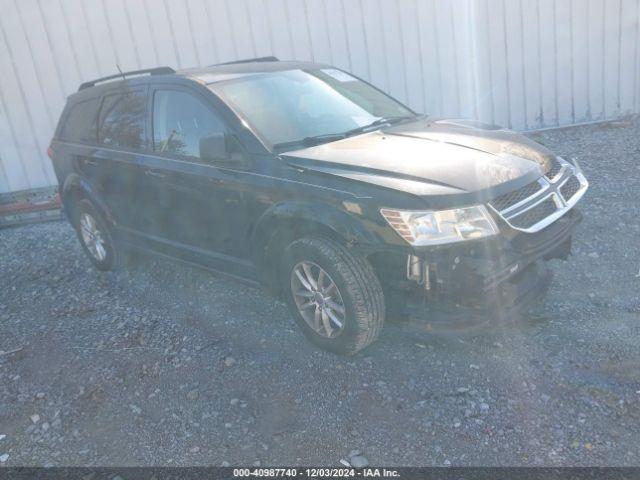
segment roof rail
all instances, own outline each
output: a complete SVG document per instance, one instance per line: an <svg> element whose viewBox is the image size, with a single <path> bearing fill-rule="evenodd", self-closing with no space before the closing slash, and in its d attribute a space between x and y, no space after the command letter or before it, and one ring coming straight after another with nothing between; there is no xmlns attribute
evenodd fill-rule
<svg viewBox="0 0 640 480"><path fill-rule="evenodd" d="M262 57L252 58L232 61L210 65L212 66L227 65L247 63L258 62L274 62L281 61L277 57L273 56L266 56Z"/></svg>
<svg viewBox="0 0 640 480"><path fill-rule="evenodd" d="M154 75L171 74L176 72L173 68L164 66L165 67L158 67L154 68L131 71L112 75L85 82L80 85L79 90L80 91L84 89L89 88L94 86L98 83L119 78L125 78L128 76L147 74Z"/></svg>

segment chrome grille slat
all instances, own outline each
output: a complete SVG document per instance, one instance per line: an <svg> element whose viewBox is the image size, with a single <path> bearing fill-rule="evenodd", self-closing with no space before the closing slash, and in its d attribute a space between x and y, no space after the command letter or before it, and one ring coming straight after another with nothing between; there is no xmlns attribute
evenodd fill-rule
<svg viewBox="0 0 640 480"><path fill-rule="evenodd" d="M491 202L494 207L501 211L503 211L516 206L516 205L532 196L538 192L544 187L537 181L524 186L525 187L498 197Z"/></svg>
<svg viewBox="0 0 640 480"><path fill-rule="evenodd" d="M536 224L553 214L557 209L556 203L551 196L547 196L543 201L514 218L510 220L513 225L518 228L530 228L531 226Z"/></svg>
<svg viewBox="0 0 640 480"><path fill-rule="evenodd" d="M519 204L507 209L500 212L504 218L509 220L513 218L517 217L525 213L529 210L535 208L539 204L545 201L549 196L545 187L543 187L540 194L530 197L524 201Z"/></svg>
<svg viewBox="0 0 640 480"><path fill-rule="evenodd" d="M489 206L508 224L515 229L527 232L536 232L544 228L571 209L582 196L588 187L588 183L577 165L572 165L563 160L554 160L554 163L544 176L520 189L498 197L490 202Z"/></svg>

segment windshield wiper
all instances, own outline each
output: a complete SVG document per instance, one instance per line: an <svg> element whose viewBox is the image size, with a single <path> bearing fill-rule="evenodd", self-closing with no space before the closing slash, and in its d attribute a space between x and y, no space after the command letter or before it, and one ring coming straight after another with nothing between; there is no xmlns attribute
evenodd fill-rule
<svg viewBox="0 0 640 480"><path fill-rule="evenodd" d="M412 116L396 116L384 117L377 119L369 124L352 129L344 133L345 137L348 136L369 131L369 129L373 129L382 125L398 123L405 120L421 118L418 116L410 115Z"/></svg>
<svg viewBox="0 0 640 480"><path fill-rule="evenodd" d="M346 138L345 133L330 133L328 134L324 134L313 136L305 137L301 139L285 142L277 143L272 146L276 149L285 149L289 147L304 146L312 146L327 142L329 142Z"/></svg>
<svg viewBox="0 0 640 480"><path fill-rule="evenodd" d="M422 118L419 114L415 116L404 116L382 117L366 125L342 132L338 133L331 133L305 137L297 140L275 144L273 148L280 149L302 145L305 146L311 146L343 139L353 135L366 132L382 125L389 125L400 122L405 120Z"/></svg>

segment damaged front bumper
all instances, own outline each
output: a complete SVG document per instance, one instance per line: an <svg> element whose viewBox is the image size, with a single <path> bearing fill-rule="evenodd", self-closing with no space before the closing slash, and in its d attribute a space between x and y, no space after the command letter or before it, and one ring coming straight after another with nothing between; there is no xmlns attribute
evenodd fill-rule
<svg viewBox="0 0 640 480"><path fill-rule="evenodd" d="M476 311L509 310L527 308L546 293L552 277L542 261L554 258L565 259L571 252L571 237L576 226L581 220L581 215L575 208L543 230L533 234L507 230L497 237L467 244L463 243L435 248L415 248L411 252L402 254L398 252L372 259L380 275L386 295L393 307L408 307L415 312L417 308L435 303L466 307Z"/></svg>

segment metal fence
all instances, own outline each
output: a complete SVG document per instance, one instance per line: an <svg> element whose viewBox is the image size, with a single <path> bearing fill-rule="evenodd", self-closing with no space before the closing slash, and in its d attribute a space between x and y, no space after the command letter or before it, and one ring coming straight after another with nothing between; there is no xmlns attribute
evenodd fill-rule
<svg viewBox="0 0 640 480"><path fill-rule="evenodd" d="M207 65L240 58L275 55L282 59L310 60L329 63L356 73L418 110L437 116L469 117L524 130L614 118L640 110L640 0L0 0L0 193L53 185L56 179L45 151L66 98L83 81L117 72L116 63L125 71L162 65L178 68Z"/></svg>

